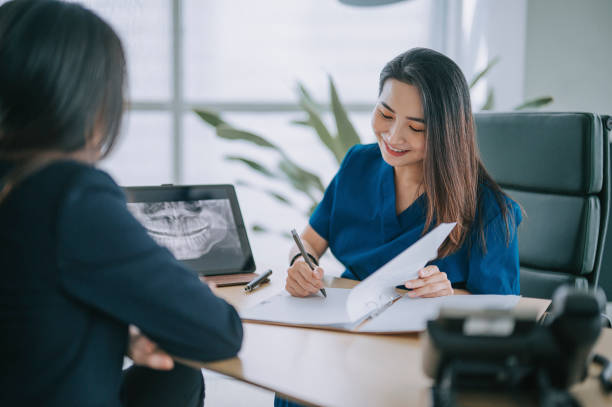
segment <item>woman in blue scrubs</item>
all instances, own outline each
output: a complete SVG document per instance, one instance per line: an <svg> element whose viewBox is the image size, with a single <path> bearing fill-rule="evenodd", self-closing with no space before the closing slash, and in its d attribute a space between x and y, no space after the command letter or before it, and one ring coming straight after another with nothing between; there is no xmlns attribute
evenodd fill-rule
<svg viewBox="0 0 612 407"><path fill-rule="evenodd" d="M449 58L433 50L414 48L396 57L383 68L380 77L378 101L372 116L372 127L378 143L367 145L357 145L350 149L301 236L309 256L316 263L327 247L346 268L341 277L363 280L416 241L425 233L441 222L457 222L456 226L439 250L438 258L419 271L419 278L405 282L410 297L432 297L456 294L519 294L519 261L516 229L522 219L520 207L506 195L489 175L481 162L475 140L475 130L468 85L459 67ZM312 272L295 246L291 251L286 288L294 297L316 294L322 286L324 270L318 267ZM276 397L274 406L289 406L294 404Z"/></svg>
<svg viewBox="0 0 612 407"><path fill-rule="evenodd" d="M389 62L381 72L378 102L372 116L372 128L377 140L375 144L354 146L349 151L302 234L309 255L316 261L328 248L346 268L341 277L362 280L415 242L426 232L441 222L457 222L456 226L439 250L439 257L419 272L419 278L405 283L412 297L432 297L456 294L519 294L519 265L516 229L521 220L521 211L518 205L507 196L485 170L478 153L468 85L459 67L449 58L433 50L416 48L400 55ZM312 272L299 254L297 248L292 248L286 288L293 296L306 296L316 293L322 285L323 269L318 267Z"/></svg>

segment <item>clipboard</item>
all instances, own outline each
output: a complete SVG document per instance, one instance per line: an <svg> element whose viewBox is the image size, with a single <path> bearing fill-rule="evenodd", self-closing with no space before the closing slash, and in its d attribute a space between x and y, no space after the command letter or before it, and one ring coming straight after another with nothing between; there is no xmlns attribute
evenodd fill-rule
<svg viewBox="0 0 612 407"><path fill-rule="evenodd" d="M353 289L335 288L328 288L328 298L317 295L303 298L293 297L285 292L274 296L249 309L240 312L241 319L246 322L320 329L360 333L383 334L396 334L425 331L428 321L437 318L441 309L446 308L468 311L487 309L488 310L512 310L518 303L520 296L508 295L462 295L431 298L412 298L398 293L394 299L373 310L363 317L353 320L349 316L346 307L346 301Z"/></svg>

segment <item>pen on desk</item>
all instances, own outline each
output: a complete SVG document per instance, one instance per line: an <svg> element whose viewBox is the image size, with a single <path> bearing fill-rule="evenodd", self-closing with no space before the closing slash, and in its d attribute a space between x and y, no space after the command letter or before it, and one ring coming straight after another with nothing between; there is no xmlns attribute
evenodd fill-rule
<svg viewBox="0 0 612 407"><path fill-rule="evenodd" d="M251 292L261 284L267 281L268 281L268 277L272 274L272 270L269 269L263 274L254 279L245 286L244 289L245 292Z"/></svg>
<svg viewBox="0 0 612 407"><path fill-rule="evenodd" d="M315 267L307 253L300 238L295 229L292 229L291 232L293 238L297 246L300 251L302 256L307 264L310 268L310 269L314 271ZM324 297L328 297L324 288L321 288L320 291Z"/></svg>

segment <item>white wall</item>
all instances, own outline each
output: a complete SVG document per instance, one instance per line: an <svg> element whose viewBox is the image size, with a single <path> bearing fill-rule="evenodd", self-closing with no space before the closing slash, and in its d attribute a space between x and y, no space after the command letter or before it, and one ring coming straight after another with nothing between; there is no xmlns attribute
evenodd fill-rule
<svg viewBox="0 0 612 407"><path fill-rule="evenodd" d="M525 62L525 83L524 92L526 98L548 95L553 96L554 102L545 110L564 111L583 111L608 114L612 113L612 0L529 0L527 8L527 28Z"/></svg>
<svg viewBox="0 0 612 407"><path fill-rule="evenodd" d="M525 97L530 98L549 94L555 101L544 109L554 111L583 111L612 115L612 0L529 0L527 10L527 29L525 61ZM606 253L599 283L607 292L608 300L612 300L612 270L605 268L612 253ZM608 239L612 238L611 231L608 231Z"/></svg>
<svg viewBox="0 0 612 407"><path fill-rule="evenodd" d="M523 101L524 66L527 0L453 0L447 2L448 8L447 34L445 51L462 69L468 82L494 58L498 57L499 61L471 92L474 110L479 110L485 102L488 89L492 89L494 93L494 110L511 110Z"/></svg>

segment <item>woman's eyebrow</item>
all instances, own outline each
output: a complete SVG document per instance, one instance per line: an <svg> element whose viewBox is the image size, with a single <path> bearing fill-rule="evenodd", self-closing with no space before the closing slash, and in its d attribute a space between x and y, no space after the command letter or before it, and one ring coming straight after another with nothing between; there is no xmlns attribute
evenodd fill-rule
<svg viewBox="0 0 612 407"><path fill-rule="evenodd" d="M405 117L408 119L414 121L420 122L424 124L425 124L425 120L424 119L407 116ZM382 101L380 103L387 109L393 113L395 113L395 112L389 105Z"/></svg>

